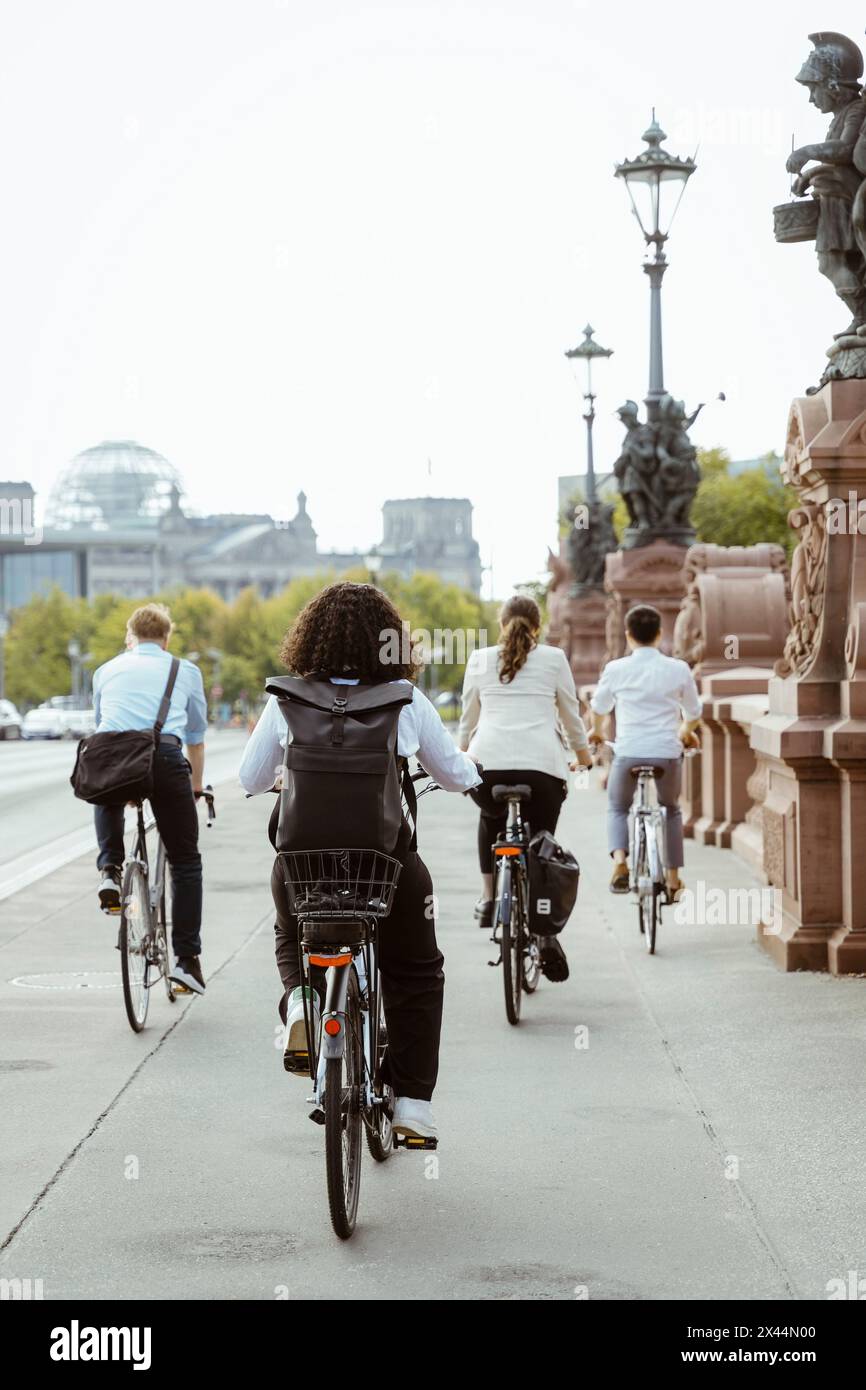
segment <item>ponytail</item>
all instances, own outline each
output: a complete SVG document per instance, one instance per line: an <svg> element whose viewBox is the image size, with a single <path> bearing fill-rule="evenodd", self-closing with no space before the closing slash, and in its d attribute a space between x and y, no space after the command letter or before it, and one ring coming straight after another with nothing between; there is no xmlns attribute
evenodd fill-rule
<svg viewBox="0 0 866 1390"><path fill-rule="evenodd" d="M520 669L524 666L529 655L537 644L541 622L540 611L534 600L524 595L516 595L504 603L500 616L502 631L499 671L500 683L511 683Z"/></svg>

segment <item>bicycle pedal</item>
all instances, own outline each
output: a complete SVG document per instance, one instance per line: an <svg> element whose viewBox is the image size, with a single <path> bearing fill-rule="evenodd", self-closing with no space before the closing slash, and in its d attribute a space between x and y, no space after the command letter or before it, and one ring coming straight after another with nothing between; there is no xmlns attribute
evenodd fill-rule
<svg viewBox="0 0 866 1390"><path fill-rule="evenodd" d="M437 1150L438 1144L438 1139L416 1135L404 1135L394 1133L393 1142L395 1148L417 1149L431 1151Z"/></svg>
<svg viewBox="0 0 866 1390"><path fill-rule="evenodd" d="M309 1112L308 1118L318 1125L322 1126L326 1124L325 1112L319 1108L317 1108Z"/></svg>
<svg viewBox="0 0 866 1390"><path fill-rule="evenodd" d="M310 1070L309 1059L309 1055L306 1051L302 1052L283 1053L283 1065L285 1070L292 1074L296 1074L309 1075Z"/></svg>
<svg viewBox="0 0 866 1390"><path fill-rule="evenodd" d="M171 981L175 994L191 995L195 992L182 983L174 981Z"/></svg>

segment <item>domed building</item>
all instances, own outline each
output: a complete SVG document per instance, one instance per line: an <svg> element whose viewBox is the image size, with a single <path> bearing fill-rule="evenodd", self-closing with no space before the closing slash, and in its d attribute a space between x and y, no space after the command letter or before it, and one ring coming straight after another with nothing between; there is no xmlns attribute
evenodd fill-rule
<svg viewBox="0 0 866 1390"><path fill-rule="evenodd" d="M77 455L60 474L50 496L46 513L46 524L59 530L85 526L104 531L113 526L134 527L151 524L170 508L172 490L180 491L182 486L179 471L160 454L132 440L102 442Z"/></svg>
<svg viewBox="0 0 866 1390"><path fill-rule="evenodd" d="M170 460L133 440L105 441L76 455L60 475L50 495L38 541L9 527L0 527L0 613L11 610L54 583L71 596L91 597L104 592L136 598L177 587L208 587L231 602L243 588L254 586L265 597L278 592L295 577L330 571L338 573L365 566L365 552L322 552L306 507L306 495L300 491L292 520L280 520L268 514L233 513L198 516L184 510L182 477ZM481 587L478 547L471 534L471 504L465 499L422 498L386 503L384 540L372 549L382 570L395 570L407 577L420 568L477 593ZM8 514L33 515L33 491L28 483L0 483L0 506L9 497Z"/></svg>

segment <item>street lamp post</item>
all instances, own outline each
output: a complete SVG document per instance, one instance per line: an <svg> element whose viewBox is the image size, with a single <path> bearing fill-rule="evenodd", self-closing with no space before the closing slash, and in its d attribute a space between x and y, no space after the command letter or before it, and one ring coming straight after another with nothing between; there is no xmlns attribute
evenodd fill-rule
<svg viewBox="0 0 866 1390"><path fill-rule="evenodd" d="M665 394L663 360L661 298L662 281L668 264L665 253L670 228L689 179L697 167L694 159L673 156L661 144L667 138L657 121L653 107L651 124L642 136L648 148L632 159L616 165L615 172L626 184L633 210L646 242L648 258L643 264L650 281L650 355L649 388L646 400L648 421L658 419L658 403Z"/></svg>
<svg viewBox="0 0 866 1390"><path fill-rule="evenodd" d="M378 587L377 579L382 567L382 556L373 550L364 557L364 563L369 575L369 581L373 587Z"/></svg>
<svg viewBox="0 0 866 1390"><path fill-rule="evenodd" d="M573 349L566 351L565 356L571 360L584 360L586 369L586 388L583 394L586 408L583 418L586 424L587 442L586 502L592 504L597 497L594 464L593 441L594 408L595 396L592 385L592 361L596 358L609 358L613 351L602 347L594 339L592 326L588 324L583 331L585 340Z"/></svg>
<svg viewBox="0 0 866 1390"><path fill-rule="evenodd" d="M71 668L71 692L73 697L77 702L80 697L81 648L79 642L74 638L69 641L67 651Z"/></svg>

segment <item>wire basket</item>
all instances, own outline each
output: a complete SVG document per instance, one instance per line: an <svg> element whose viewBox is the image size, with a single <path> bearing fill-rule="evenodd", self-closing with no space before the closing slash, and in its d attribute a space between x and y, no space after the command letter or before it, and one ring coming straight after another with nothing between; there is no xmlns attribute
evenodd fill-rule
<svg viewBox="0 0 866 1390"><path fill-rule="evenodd" d="M316 920L338 920L368 917L384 918L390 912L402 866L399 860L374 850L329 849L280 852L280 858L284 866L290 909L296 916Z"/></svg>

